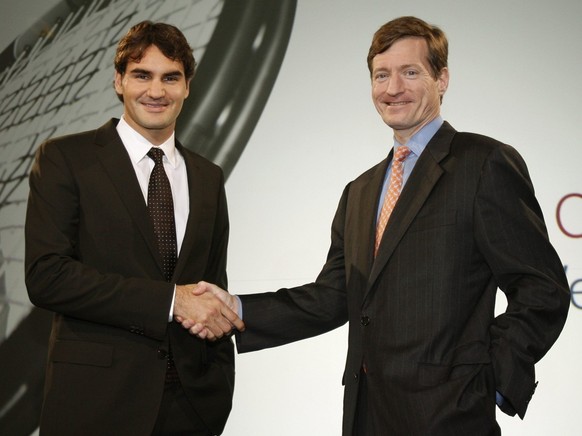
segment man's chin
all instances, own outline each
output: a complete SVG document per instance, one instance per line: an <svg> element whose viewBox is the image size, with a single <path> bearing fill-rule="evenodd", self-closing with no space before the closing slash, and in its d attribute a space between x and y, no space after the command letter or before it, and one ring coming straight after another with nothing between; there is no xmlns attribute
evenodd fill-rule
<svg viewBox="0 0 582 436"><path fill-rule="evenodd" d="M153 120L149 119L151 120L146 120L142 123L142 127L148 130L164 130L169 128L173 126L175 124L172 122L167 121L169 120Z"/></svg>

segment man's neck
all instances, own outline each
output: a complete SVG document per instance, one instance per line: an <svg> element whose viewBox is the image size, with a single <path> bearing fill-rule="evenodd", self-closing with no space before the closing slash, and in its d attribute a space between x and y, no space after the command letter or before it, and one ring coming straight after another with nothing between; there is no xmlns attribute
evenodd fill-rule
<svg viewBox="0 0 582 436"><path fill-rule="evenodd" d="M421 124L410 129L405 130L401 130L393 129L394 137L395 141L402 145L407 145L410 139L424 128L430 123L440 116L438 113L436 116L430 119L425 121Z"/></svg>

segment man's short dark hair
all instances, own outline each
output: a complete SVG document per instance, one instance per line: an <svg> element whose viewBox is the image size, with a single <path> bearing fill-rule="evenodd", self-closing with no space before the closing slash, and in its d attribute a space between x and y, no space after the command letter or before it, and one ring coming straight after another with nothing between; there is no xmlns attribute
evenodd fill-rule
<svg viewBox="0 0 582 436"><path fill-rule="evenodd" d="M128 62L139 62L142 58L149 47L153 45L157 47L167 58L182 63L186 80L188 81L193 78L196 65L192 50L185 37L181 31L175 26L164 23L154 23L150 21L144 21L133 26L118 44L114 62L115 69L118 73L124 75Z"/></svg>

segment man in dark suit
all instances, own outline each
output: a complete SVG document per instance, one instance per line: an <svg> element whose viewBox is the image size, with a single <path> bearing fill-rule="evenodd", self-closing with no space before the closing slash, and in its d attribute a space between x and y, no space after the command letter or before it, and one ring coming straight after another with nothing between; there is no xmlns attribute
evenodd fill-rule
<svg viewBox="0 0 582 436"><path fill-rule="evenodd" d="M562 264L549 241L543 219L525 163L514 148L482 135L458 132L440 117L440 103L449 83L447 39L440 29L413 17L401 17L382 26L374 36L368 57L374 104L384 122L394 130L394 147L387 159L364 173L345 188L332 226L331 245L326 263L315 283L271 293L240 296L247 331L238 335L237 346L240 353L276 346L319 334L349 322L349 348L343 381L345 385L343 435L449 436L500 435L495 416L495 404L508 414L523 417L536 385L534 365L549 349L563 328L569 305L569 290ZM497 288L504 292L509 303L504 313L494 316ZM212 290L238 311L238 301L211 285L203 285L198 291ZM201 326L184 320L183 326L202 337L207 333Z"/></svg>
<svg viewBox="0 0 582 436"><path fill-rule="evenodd" d="M124 107L123 118L110 121L96 130L50 140L40 146L30 176L30 193L26 219L26 282L31 302L55 313L50 340L45 392L40 431L46 435L210 435L221 434L231 408L234 380L233 344L229 338L220 338L234 327L243 328L242 321L216 297L206 293L205 299L192 294L193 283L205 279L227 286L226 261L229 224L222 171L212 163L184 148L174 137L175 122L188 95L195 64L190 46L178 28L162 23L143 22L131 28L117 46L114 88ZM190 335L173 321L173 316L191 317L207 327L212 344ZM155 192L168 188L154 199Z"/></svg>

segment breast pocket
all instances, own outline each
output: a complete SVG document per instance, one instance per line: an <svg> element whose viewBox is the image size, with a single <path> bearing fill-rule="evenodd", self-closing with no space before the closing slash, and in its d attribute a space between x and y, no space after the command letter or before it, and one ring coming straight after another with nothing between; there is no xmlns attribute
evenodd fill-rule
<svg viewBox="0 0 582 436"><path fill-rule="evenodd" d="M457 211L454 209L446 209L444 210L432 210L421 214L414 220L409 229L409 232L416 232L432 230L437 230L444 227L457 225Z"/></svg>

